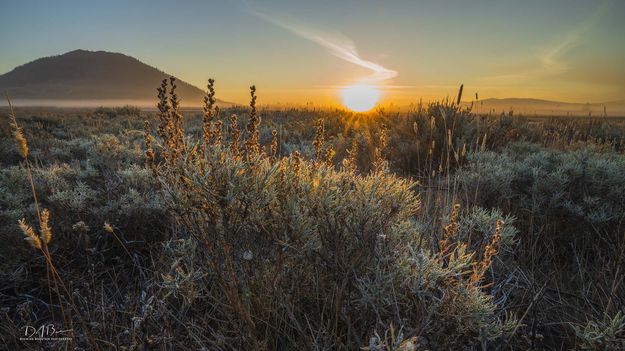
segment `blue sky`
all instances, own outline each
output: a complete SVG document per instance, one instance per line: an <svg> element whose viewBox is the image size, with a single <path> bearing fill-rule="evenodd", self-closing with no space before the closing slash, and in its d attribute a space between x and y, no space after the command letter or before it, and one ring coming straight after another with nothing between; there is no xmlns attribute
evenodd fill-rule
<svg viewBox="0 0 625 351"><path fill-rule="evenodd" d="M385 88L386 100L405 102L420 98L433 99L455 94L458 84L464 83L468 92L479 92L482 97L528 97L572 101L601 101L625 99L625 1L537 0L521 1L369 1L101 1L3 1L0 5L0 74L39 57L59 54L76 49L102 50L126 53L201 87L209 76L217 79L218 93L226 100L245 101L247 85L255 83L267 102L334 101L337 88L368 77L373 72L365 63L372 63L397 74L377 83Z"/></svg>

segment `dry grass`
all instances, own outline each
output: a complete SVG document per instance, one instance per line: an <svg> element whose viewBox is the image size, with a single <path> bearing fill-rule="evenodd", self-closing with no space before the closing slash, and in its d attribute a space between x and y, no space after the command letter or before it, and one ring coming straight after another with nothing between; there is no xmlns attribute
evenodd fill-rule
<svg viewBox="0 0 625 351"><path fill-rule="evenodd" d="M533 120L520 117L475 115L455 101L419 106L409 114L378 113L365 116L339 111L267 111L258 106L255 86L250 87L250 107L219 112L214 81L210 79L204 107L197 115L180 109L174 78L163 82L158 91L158 113L124 116L98 114L80 119L60 116L20 118L11 111L10 150L2 150L7 167L0 172L0 222L10 228L3 240L16 243L17 250L4 261L0 277L11 289L2 291L1 331L6 345L16 348L30 347L15 338L23 326L59 319L73 331L73 346L94 349L362 349L375 350L475 349L622 349L625 345L623 263L625 255L621 208L625 185L622 180L624 127L607 120ZM81 141L73 142L60 130L71 130ZM42 347L57 348L65 346L52 342ZM32 247L18 243L26 236Z"/></svg>

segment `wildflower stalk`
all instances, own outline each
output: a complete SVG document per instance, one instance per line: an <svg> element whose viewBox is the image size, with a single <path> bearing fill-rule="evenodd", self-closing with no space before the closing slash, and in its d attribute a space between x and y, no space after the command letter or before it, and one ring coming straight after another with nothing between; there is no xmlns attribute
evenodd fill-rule
<svg viewBox="0 0 625 351"><path fill-rule="evenodd" d="M481 261L477 263L473 269L472 274L469 280L470 284L475 285L481 281L486 271L491 265L493 257L497 255L501 241L502 235L503 226L504 222L501 220L497 220L495 232L491 238L491 241L485 246L483 257Z"/></svg>
<svg viewBox="0 0 625 351"><path fill-rule="evenodd" d="M212 141L213 131L213 120L215 115L213 109L215 106L216 100L215 98L214 79L210 78L208 81L207 87L208 91L204 99L202 126L203 136L203 146L202 150L205 150Z"/></svg>
<svg viewBox="0 0 625 351"><path fill-rule="evenodd" d="M259 138L259 132L260 118L258 115L256 107L256 102L257 98L256 93L256 88L253 84L250 88L250 94L251 98L250 103L250 111L248 123L247 128L247 139L245 143L248 161L253 159L258 155L260 151Z"/></svg>
<svg viewBox="0 0 625 351"><path fill-rule="evenodd" d="M388 145L387 130L386 125L383 124L381 128L379 139L379 146L375 148L374 153L374 173L384 173L388 171L388 162L384 159L383 154Z"/></svg>
<svg viewBox="0 0 625 351"><path fill-rule="evenodd" d="M353 139L352 143L351 148L347 150L347 156L342 162L344 169L349 172L356 172L357 170L357 161L358 151L359 145L357 140Z"/></svg>
<svg viewBox="0 0 625 351"><path fill-rule="evenodd" d="M159 102L158 101L157 107L159 111L159 117L160 123L157 132L163 143L163 157L166 163L170 160L170 141L173 127L172 129L171 121L169 117L169 111L170 107L167 98L167 80L163 79L159 88L157 89Z"/></svg>
<svg viewBox="0 0 625 351"><path fill-rule="evenodd" d="M216 121L215 121L213 130L211 135L214 144L218 144L218 145L222 144L223 139L222 130L223 126L223 122L220 118L220 110L218 106L214 106L215 116Z"/></svg>
<svg viewBox="0 0 625 351"><path fill-rule="evenodd" d="M270 159L272 163L276 161L276 157L278 149L278 134L276 130L272 130L272 137L270 147Z"/></svg>
<svg viewBox="0 0 625 351"><path fill-rule="evenodd" d="M326 150L324 155L324 159L325 163L329 166L332 166L336 153L333 147L333 146L330 145Z"/></svg>
<svg viewBox="0 0 625 351"><path fill-rule="evenodd" d="M321 118L317 120L316 125L316 132L313 144L315 152L315 160L319 163L322 159L323 155L324 133L324 124L322 119Z"/></svg>
<svg viewBox="0 0 625 351"><path fill-rule="evenodd" d="M170 85L170 89L169 93L170 95L169 100L171 108L169 117L171 122L173 126L172 144L172 148L174 155L174 160L179 159L183 152L185 148L184 131L184 119L183 115L179 112L179 106L180 102L176 93L176 89L177 87L175 83L176 79L175 77L170 77L169 81Z"/></svg>
<svg viewBox="0 0 625 351"><path fill-rule="evenodd" d="M238 157L240 152L239 147L240 131L238 125L238 117L235 113L230 116L230 123L231 137L230 148L232 153L234 157Z"/></svg>
<svg viewBox="0 0 625 351"><path fill-rule="evenodd" d="M459 224L458 220L459 216L460 205L459 203L455 203L452 209L449 222L444 228L443 239L439 241L439 251L440 255L444 255L448 252L453 240L455 240L457 236L459 229Z"/></svg>

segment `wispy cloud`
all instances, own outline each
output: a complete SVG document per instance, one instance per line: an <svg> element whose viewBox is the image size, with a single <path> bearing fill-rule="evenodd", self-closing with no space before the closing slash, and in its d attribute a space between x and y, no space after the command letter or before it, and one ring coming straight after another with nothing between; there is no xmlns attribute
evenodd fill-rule
<svg viewBox="0 0 625 351"><path fill-rule="evenodd" d="M547 49L542 51L537 57L538 61L538 67L523 71L493 76L485 77L482 80L495 81L524 81L540 77L562 73L569 70L569 65L563 58L570 50L584 43L585 34L591 30L608 10L614 2L614 0L608 0L594 10L588 17L559 40L551 44Z"/></svg>
<svg viewBox="0 0 625 351"><path fill-rule="evenodd" d="M387 68L379 64L362 58L358 53L355 45L352 40L340 33L314 27L310 25L283 14L279 15L275 14L270 15L259 11L250 9L249 12L302 38L306 39L319 45L326 49L329 53L343 60L367 69L371 70L372 74L362 79L363 82L375 83L391 79L398 75L397 71Z"/></svg>
<svg viewBox="0 0 625 351"><path fill-rule="evenodd" d="M572 30L559 42L544 52L540 58L544 68L551 71L563 71L568 69L568 65L561 60L563 55L572 49L582 44L585 34L592 29L601 18L609 9L613 3L613 0L608 0L600 6L584 21L578 26Z"/></svg>

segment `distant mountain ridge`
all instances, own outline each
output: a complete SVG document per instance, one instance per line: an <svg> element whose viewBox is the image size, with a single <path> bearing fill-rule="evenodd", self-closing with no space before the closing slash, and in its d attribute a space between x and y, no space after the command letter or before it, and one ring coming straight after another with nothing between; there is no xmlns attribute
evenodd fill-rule
<svg viewBox="0 0 625 351"><path fill-rule="evenodd" d="M543 104L550 104L573 105L584 105L588 104L593 105L609 105L618 104L620 105L625 104L625 100L617 100L611 101L590 103L570 102L566 102L549 100L532 98L487 98L489 99L479 100L480 102L491 103L514 103Z"/></svg>
<svg viewBox="0 0 625 351"><path fill-rule="evenodd" d="M504 98L500 99L492 98L470 102L462 102L467 106L473 104L473 110L479 113L507 113L510 111L523 114L549 115L566 114L582 116L591 114L595 116L602 115L605 113L609 116L625 116L625 100L612 101L595 103L581 103L563 102L546 100L529 98Z"/></svg>
<svg viewBox="0 0 625 351"><path fill-rule="evenodd" d="M116 101L135 102L139 105L156 105L156 89L163 79L170 77L169 74L127 55L103 51L74 50L61 55L41 58L17 67L11 71L0 76L0 91L8 91L12 99L19 101L58 101L60 105L68 101L76 102L77 104L91 102L96 105L100 101L104 105L114 105ZM202 90L190 84L178 79L176 82L178 94L184 106L200 106L204 95ZM223 101L217 103L230 104Z"/></svg>

